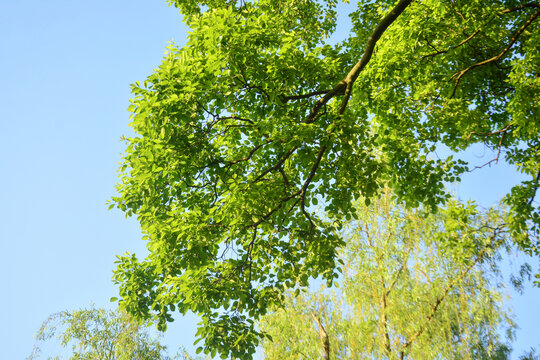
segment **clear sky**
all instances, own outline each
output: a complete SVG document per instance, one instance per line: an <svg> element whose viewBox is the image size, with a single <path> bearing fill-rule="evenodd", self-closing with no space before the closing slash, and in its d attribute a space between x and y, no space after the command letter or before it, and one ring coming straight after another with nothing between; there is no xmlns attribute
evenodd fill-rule
<svg viewBox="0 0 540 360"><path fill-rule="evenodd" d="M115 210L109 212L104 204L114 193L117 166L124 146L120 141L121 134L129 134L127 106L130 95L129 84L145 78L158 66L168 41L173 39L180 44L185 42L186 30L176 9L167 7L164 0L147 1L137 0L91 1L69 0L0 0L0 275L2 290L0 294L0 359L24 359L32 350L33 336L47 316L57 311L86 307L90 304L110 307L109 298L117 294L111 278L115 255L129 251L144 254L144 246L137 223ZM480 170L467 177L456 193L463 199L473 197L487 207L517 181L511 168L498 166ZM521 330L515 345L517 352L540 344L540 290L527 288L523 296L514 298L513 304ZM173 349L182 344L192 351L196 319L190 315L173 323L164 341ZM482 149L476 149L467 156L489 159Z"/></svg>

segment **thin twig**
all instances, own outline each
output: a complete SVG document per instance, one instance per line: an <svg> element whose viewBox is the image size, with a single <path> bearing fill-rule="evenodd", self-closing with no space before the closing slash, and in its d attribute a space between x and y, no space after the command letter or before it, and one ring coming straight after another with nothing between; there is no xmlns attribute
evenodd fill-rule
<svg viewBox="0 0 540 360"><path fill-rule="evenodd" d="M502 11L502 14L510 13L512 12L521 10L527 8L540 8L540 4L536 3L527 3L513 8Z"/></svg>
<svg viewBox="0 0 540 360"><path fill-rule="evenodd" d="M472 170L468 171L471 172L477 169L479 169L489 165L494 162L497 164L500 157L501 150L503 141L506 134L506 133L511 126L512 125L507 125L505 128L499 131L493 133L487 134L490 135L501 134L498 146L498 149L497 154L495 158L480 166L475 166Z"/></svg>
<svg viewBox="0 0 540 360"><path fill-rule="evenodd" d="M314 91L306 94L290 96L283 96L281 99L283 103L286 103L291 100L299 100L309 98L318 95L322 95L326 94L332 90L323 90L321 91Z"/></svg>

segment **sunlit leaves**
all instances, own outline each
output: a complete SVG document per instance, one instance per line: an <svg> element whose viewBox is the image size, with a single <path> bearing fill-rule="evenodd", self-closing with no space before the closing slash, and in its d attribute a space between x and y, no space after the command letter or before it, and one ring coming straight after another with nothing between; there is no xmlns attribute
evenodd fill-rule
<svg viewBox="0 0 540 360"><path fill-rule="evenodd" d="M121 257L114 279L120 286L120 305L142 318L156 318L163 329L174 311L193 311L203 318L204 352L244 352L248 358L260 336L250 321L265 313L270 305L282 303L285 290L321 277L331 284L337 273L337 250L345 243L339 231L342 221L358 218L353 202L361 196L367 204L388 183L397 197L408 206L423 204L432 211L449 199L444 184L458 181L464 172L482 164L468 164L451 156L439 157L436 151L442 144L455 153L482 142L530 178L515 187L504 200L511 206L507 221L517 242L526 250L536 253L539 211L534 199L539 181L539 151L537 118L538 6L502 0L494 1L358 1L358 11L353 11L351 35L336 44L328 39L336 27L336 1L261 0L257 1L193 0L171 1L182 13L190 31L186 46L169 45L163 62L147 79L132 86L131 125L137 134L127 140L115 204L128 215L137 216L151 254L143 261L130 256ZM369 61L353 82L348 76L368 45L374 50ZM370 37L382 19L392 19L375 45ZM387 18L398 5L405 9L397 18ZM337 220L329 224L327 215Z"/></svg>
<svg viewBox="0 0 540 360"><path fill-rule="evenodd" d="M146 327L149 324L143 324L123 311L108 311L104 309L91 308L72 311L64 311L51 315L43 324L35 338L40 342L48 342L57 337L62 347L71 349L70 359L74 360L78 359L143 360L157 360L190 359L190 357L182 356L171 357L166 354L166 347L161 344L156 336L152 336ZM40 348L36 345L29 359L39 359Z"/></svg>
<svg viewBox="0 0 540 360"><path fill-rule="evenodd" d="M265 340L263 344L265 359L323 359L320 330L312 314L320 318L329 339L331 359L493 359L498 352L506 359L509 354L508 340L499 335L504 327L511 330L515 326L506 310L502 294L495 285L499 285L495 264L498 253L508 245L509 238L501 226L505 222L501 212L494 209L482 211L473 204L463 204L453 200L437 215L421 209L408 209L395 203L390 192L386 192L367 207L360 201L357 206L358 220L345 224L347 243L340 252L343 265L343 274L338 280L340 287L331 290L322 285L317 292L290 292L286 299L286 306L262 317L261 328L272 335L273 340ZM529 269L526 265L523 272L514 280L519 283Z"/></svg>

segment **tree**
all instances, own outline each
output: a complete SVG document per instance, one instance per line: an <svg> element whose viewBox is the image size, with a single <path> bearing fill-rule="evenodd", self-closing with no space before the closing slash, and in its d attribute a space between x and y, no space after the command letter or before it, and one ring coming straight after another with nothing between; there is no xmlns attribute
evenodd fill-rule
<svg viewBox="0 0 540 360"><path fill-rule="evenodd" d="M265 359L322 359L359 359L509 359L510 345L503 342L498 335L504 326L511 332L514 325L503 302L503 294L493 281L499 278L496 266L497 254L508 245L501 215L495 210L481 212L472 204L466 205L452 201L445 210L437 214L427 214L421 210L408 209L395 203L388 192L367 207L361 202L357 204L358 219L347 224L346 246L339 253L344 265L339 290L330 291L322 286L318 292L303 294L297 297L289 293L285 307L263 317L260 328L272 336L263 344Z"/></svg>
<svg viewBox="0 0 540 360"><path fill-rule="evenodd" d="M140 360L168 360L173 358L166 355L166 348L146 330L147 324L140 325L137 321L130 318L128 314L122 311L108 311L104 309L91 308L73 311L64 311L51 315L43 324L36 336L38 342L47 342L56 335L60 341L62 348L71 345L72 351L70 359L129 360L135 359ZM32 360L39 358L40 349L37 343L28 359ZM184 352L173 359L192 359Z"/></svg>
<svg viewBox="0 0 540 360"><path fill-rule="evenodd" d="M358 1L349 36L335 45L328 41L336 26L336 0L183 0L169 2L179 8L191 30L185 47L170 46L161 66L143 82L132 85L132 127L138 135L128 139L114 204L130 216L135 214L148 241L149 256L141 262L133 255L120 256L114 280L120 285L120 305L138 318L156 318L163 329L174 311L192 311L203 317L198 334L206 351L247 358L262 335L256 331L253 320L283 300L285 290L320 276L331 283L340 273L335 254L345 241L338 235L342 220L356 217L352 201L362 196L369 202L387 183L402 202L413 208L421 203L434 209L448 198L443 184L458 181L461 174L483 164L468 164L451 156L438 159L434 151L443 145L455 154L476 143L495 149L493 164L502 156L529 178L516 186L503 199L511 209L506 220L516 243L527 252L539 254L540 210L534 199L540 182L539 59L538 3L512 0L408 0Z"/></svg>

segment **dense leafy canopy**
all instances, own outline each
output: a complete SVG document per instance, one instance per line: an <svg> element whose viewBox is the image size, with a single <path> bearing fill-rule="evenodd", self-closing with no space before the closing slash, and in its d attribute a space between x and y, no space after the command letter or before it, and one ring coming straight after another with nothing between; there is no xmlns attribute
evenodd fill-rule
<svg viewBox="0 0 540 360"><path fill-rule="evenodd" d="M497 157L503 157L528 177L504 198L511 210L507 220L516 240L524 250L537 253L540 213L534 198L539 184L540 148L538 107L540 103L538 3L512 0L410 0L358 1L356 10L351 13L352 27L349 36L336 44L328 40L337 24L336 0L267 0L249 1L217 0L170 0L179 9L191 30L185 47L170 45L163 63L148 79L133 86L132 127L138 135L128 139L115 204L127 214L136 216L148 241L149 257L141 262L133 255L121 256L114 280L120 284L121 305L141 318L158 317L163 328L172 311L192 311L203 316L199 334L205 350L238 357L250 355L258 338L252 320L283 300L284 290L320 276L330 282L337 276L336 252L344 243L339 233L342 219L356 217L352 202L363 195L367 202L387 183L408 206L425 205L434 208L448 198L443 186L480 163L470 165L450 157L438 158L433 151L443 145L455 153L480 142L494 149Z"/></svg>
<svg viewBox="0 0 540 360"><path fill-rule="evenodd" d="M514 325L505 306L501 289L497 286L501 280L496 264L497 255L508 247L502 216L495 210L481 212L472 204L465 205L452 201L445 210L437 214L431 214L397 205L387 193L367 207L360 202L357 209L358 219L346 224L346 246L339 252L344 264L339 289L329 290L322 285L320 291L286 296L286 307L262 317L261 328L272 336L272 341L266 339L263 345L265 360L310 359L509 359L509 348L500 335L505 327L510 331Z"/></svg>

